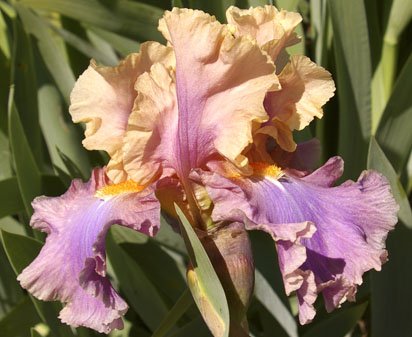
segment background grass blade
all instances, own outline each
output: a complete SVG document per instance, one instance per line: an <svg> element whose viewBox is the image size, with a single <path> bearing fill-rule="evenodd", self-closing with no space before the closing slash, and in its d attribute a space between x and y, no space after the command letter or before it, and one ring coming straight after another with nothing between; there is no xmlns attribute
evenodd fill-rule
<svg viewBox="0 0 412 337"><path fill-rule="evenodd" d="M112 266L118 279L120 288L126 295L128 303L142 319L149 328L153 331L158 327L159 319L166 316L169 310L167 306L155 287L150 281L137 263L119 246L115 242L111 234L109 234L107 239L108 255Z"/></svg>
<svg viewBox="0 0 412 337"><path fill-rule="evenodd" d="M13 177L8 179L0 181L0 218L4 217L4 216L16 214L18 212L24 210L24 205L22 200L20 194L17 178Z"/></svg>
<svg viewBox="0 0 412 337"><path fill-rule="evenodd" d="M40 321L36 311L29 297L25 296L7 315L0 320L0 335L10 337L15 337L30 336L29 333L31 327Z"/></svg>
<svg viewBox="0 0 412 337"><path fill-rule="evenodd" d="M168 313L162 320L158 327L153 334L152 337L163 337L167 335L172 329L177 322L193 304L193 298L189 290L187 288L178 300Z"/></svg>
<svg viewBox="0 0 412 337"><path fill-rule="evenodd" d="M5 231L0 231L0 234L3 246L12 267L16 275L20 274L25 267L31 263L38 254L42 246L40 242L34 239L15 234L9 233ZM31 297L32 300L37 312L42 320L44 322L48 325L56 337L74 337L73 333L69 326L61 323L58 319L58 314L61 309L60 303L52 302L43 302Z"/></svg>
<svg viewBox="0 0 412 337"><path fill-rule="evenodd" d="M278 322L286 332L288 336L293 337L298 337L298 333L296 321L289 311L285 306L271 287L260 272L256 269L255 276L255 296L270 313L275 316L275 317Z"/></svg>
<svg viewBox="0 0 412 337"><path fill-rule="evenodd" d="M410 267L412 263L412 251L411 247L412 237L412 231L399 223L393 233L390 233L387 243L387 247L389 254L389 261L383 267L381 272L372 272L371 279L371 337L409 336L412 330L411 309L410 299L412 298L412 271Z"/></svg>
<svg viewBox="0 0 412 337"><path fill-rule="evenodd" d="M163 14L163 10L156 7L141 3L132 1L120 0L107 1L89 0L73 0L69 1L63 0L19 0L20 4L36 9L59 13L63 15L91 25L95 26L136 39L147 40L160 40L161 36L157 29L158 20Z"/></svg>
<svg viewBox="0 0 412 337"><path fill-rule="evenodd" d="M339 153L346 161L345 170L345 177L355 178L365 166L369 137L371 133L371 89L370 85L372 76L367 19L363 1L353 0L335 0L328 2L333 26L333 44L337 74L337 92L339 100Z"/></svg>
<svg viewBox="0 0 412 337"><path fill-rule="evenodd" d="M363 315L368 305L368 302L364 302L338 311L333 314L329 315L323 320L317 324L301 337L330 337L331 332L333 331L333 336L340 336L342 337L347 336L356 325Z"/></svg>
<svg viewBox="0 0 412 337"><path fill-rule="evenodd" d="M412 83L412 55L411 55L398 78L391 96L382 117L376 135L378 141L394 168L399 175L406 164L412 149L412 132L411 128L412 114L412 97L411 93Z"/></svg>
<svg viewBox="0 0 412 337"><path fill-rule="evenodd" d="M26 30L31 34L36 37L37 45L47 68L54 79L59 89L67 104L70 104L69 96L75 82L75 78L73 72L65 60L66 58L61 48L57 45L56 41L52 35L50 29L44 19L34 13L18 3L16 4L16 8Z"/></svg>
<svg viewBox="0 0 412 337"><path fill-rule="evenodd" d="M60 94L54 85L46 81L40 85L38 91L39 101L40 123L44 137L53 166L57 166L62 170L71 175L72 178L77 177L85 177L89 176L91 169L91 165L86 151L81 144L82 135L79 129L71 121L67 121L69 114ZM76 163L76 168L72 170L72 166L68 163Z"/></svg>
<svg viewBox="0 0 412 337"><path fill-rule="evenodd" d="M13 153L14 165L16 172L17 179L21 195L27 214L31 215L32 211L31 202L35 197L41 194L42 189L42 185L40 172L33 155L21 124L20 118L15 107L14 102L13 90L10 91L9 112L9 129L10 145Z"/></svg>

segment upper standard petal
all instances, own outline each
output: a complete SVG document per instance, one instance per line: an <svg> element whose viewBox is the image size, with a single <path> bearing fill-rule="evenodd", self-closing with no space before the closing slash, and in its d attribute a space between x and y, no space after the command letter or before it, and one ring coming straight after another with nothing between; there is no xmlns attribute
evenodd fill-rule
<svg viewBox="0 0 412 337"><path fill-rule="evenodd" d="M247 38L237 38L232 35L227 27L219 23L212 17L200 11L174 8L172 12L167 12L158 26L174 49L176 60L176 73L170 75L169 86L156 85L157 95L170 97L168 91L176 90L176 101L167 100L162 108L162 102L152 102L156 99L154 91L146 94L148 102L140 101L134 108L142 111L134 116L134 125L144 125L150 137L139 132L136 137L145 137L145 141L135 140L143 148L138 151L147 154L134 169L137 178L140 168L145 164L157 167L173 167L181 179L186 179L191 169L204 165L209 156L218 153L239 165L245 165L248 161L240 153L252 140L252 122L261 122L267 120L267 115L263 107L263 100L267 91L279 87L273 64L256 43ZM162 125L166 122L159 116L177 114L177 116L169 118L174 134L172 139ZM161 76L160 72L165 72L159 67L153 67L147 80L150 86ZM155 115L147 120L148 113L142 110L151 104L156 104ZM146 169L142 179L149 180ZM161 153L169 153L167 158Z"/></svg>
<svg viewBox="0 0 412 337"><path fill-rule="evenodd" d="M173 50L156 42L142 43L140 53L133 53L128 56L115 67L99 66L93 61L85 72L79 77L71 94L71 103L69 111L75 123L86 122L85 138L82 144L89 150L104 150L111 156L112 161L109 165L108 173L113 181L119 182L127 178L122 169L122 159L118 152L121 147L129 118L137 93L134 86L139 75L149 70L153 63L161 62L167 66L174 66Z"/></svg>
<svg viewBox="0 0 412 337"><path fill-rule="evenodd" d="M291 56L290 61L278 76L283 89L275 92L269 92L266 97L264 104L270 119L257 133L263 133L268 134L275 138L280 147L287 151L294 151L296 146L291 135L293 130L301 130L307 126L315 117L322 118L323 114L322 106L334 95L335 86L330 73L323 68L317 65L305 56ZM281 136L285 134L290 137ZM294 146L290 145L292 140Z"/></svg>
<svg viewBox="0 0 412 337"><path fill-rule="evenodd" d="M243 10L233 6L229 7L226 12L226 16L229 24L236 28L234 31L236 36L250 36L256 39L259 45L268 53L279 69L281 61L283 62L279 56L286 47L296 44L300 41L294 30L302 20L300 13L290 12L283 10L279 11L273 6L267 5L263 7L256 7Z"/></svg>

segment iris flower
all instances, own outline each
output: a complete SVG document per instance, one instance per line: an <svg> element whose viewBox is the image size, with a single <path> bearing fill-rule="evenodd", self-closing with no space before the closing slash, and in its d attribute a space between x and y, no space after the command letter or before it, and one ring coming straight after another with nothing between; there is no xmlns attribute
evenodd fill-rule
<svg viewBox="0 0 412 337"><path fill-rule="evenodd" d="M199 233L210 238L221 252L222 261L216 263L207 241L203 241L219 275L226 268L245 309L253 288L253 262L249 255L250 248L245 230L260 230L270 234L275 243L286 292L296 294L299 306L299 319L302 324L310 322L315 315L314 302L320 293L329 312L347 300L353 300L364 273L371 269L380 270L387 257L384 240L397 221L397 209L387 179L376 171L364 171L356 182L350 181L334 186L344 170L342 158L334 157L313 172L318 144L314 141L296 146L292 131L304 129L314 118L322 118L322 106L333 96L335 88L330 73L304 56L289 56L285 48L300 41L294 31L302 18L297 14L267 6L244 10L232 7L227 10L228 25L201 11L175 8L165 13L159 24L159 29L167 41L167 46L154 42L142 43L140 52L129 55L115 67L100 66L93 61L76 83L71 96L70 112L74 122L86 124L84 146L89 150L104 150L111 156L107 167L94 169L88 182L74 180L66 193L59 197L38 197L33 202L34 213L30 226L46 233L47 239L39 255L18 277L22 286L40 300L58 300L66 304L60 314L61 321L74 326L84 326L106 333L122 326L122 318L128 307L109 282L106 274L105 236L111 224L119 224L153 237L159 229L161 208L174 217L173 204L178 203ZM232 264L243 257L249 266L238 273ZM231 306L230 291L222 280ZM235 238L234 231L240 235L240 241Z"/></svg>

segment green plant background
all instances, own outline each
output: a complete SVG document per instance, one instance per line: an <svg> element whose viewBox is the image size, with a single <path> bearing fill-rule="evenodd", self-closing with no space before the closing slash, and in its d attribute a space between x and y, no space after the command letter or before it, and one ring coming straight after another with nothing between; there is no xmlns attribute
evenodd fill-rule
<svg viewBox="0 0 412 337"><path fill-rule="evenodd" d="M355 179L365 168L373 168L385 174L390 180L394 194L401 207L398 226L388 237L389 262L380 271L366 274L355 303L346 304L331 314L326 314L321 300L317 301L318 313L313 323L300 327L296 320L296 302L285 297L272 240L259 232L251 234L257 270L255 295L248 316L251 336L278 337L330 337L349 336L412 337L412 214L410 204L412 185L412 86L411 25L412 3L407 0L277 0L274 4L279 8L299 11L304 19L298 30L302 43L290 49L290 53L305 54L332 72L338 92L325 109L325 117L295 136L299 141L319 137L323 148L322 161L337 153L345 159L345 178ZM76 79L88 65L90 57L105 65L113 65L130 52L138 51L140 42L151 40L163 41L157 29L157 23L164 10L174 6L200 8L224 21L225 9L232 4L245 8L271 2L262 0L140 0L0 0L0 270L0 337L29 336L91 337L99 334L84 328L72 329L57 320L61 304L37 301L19 287L15 276L36 256L45 237L28 226L32 210L30 202L36 195L61 195L74 177L88 178L92 167L104 165L107 159L105 153L85 151L81 146L82 128L71 123L68 113L69 95ZM182 238L173 232L163 219L164 224L157 238L150 239L126 229L114 226L107 240L110 278L130 305L124 330L112 332L111 336L153 336L198 337L210 335L186 287L184 272L189 258ZM186 244L191 245L198 258L206 261L201 268L211 267L199 244L187 228ZM209 274L210 292L218 294L221 288L214 274Z"/></svg>

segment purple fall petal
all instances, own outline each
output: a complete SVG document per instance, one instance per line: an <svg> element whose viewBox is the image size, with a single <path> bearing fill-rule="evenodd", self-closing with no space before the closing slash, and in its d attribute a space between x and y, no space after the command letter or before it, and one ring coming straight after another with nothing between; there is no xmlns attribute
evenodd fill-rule
<svg viewBox="0 0 412 337"><path fill-rule="evenodd" d="M371 269L380 270L382 263L386 261L385 240L389 231L393 228L397 221L396 214L398 208L391 194L388 182L381 174L373 171L364 171L356 182L348 181L338 187L330 187L342 173L343 161L336 157L330 159L325 165L310 175L300 178L285 175L277 179L272 177L224 178L215 174L200 173L200 178L207 186L208 191L215 204L213 216L215 220L246 221L249 229L262 229L276 233L280 227L292 229L296 224L308 222L316 226L316 232L311 236L302 236L294 243L295 251L300 244L307 252L299 255L305 257L297 270L295 258L285 253L285 247L292 247L293 240L276 240L280 265L285 281L286 291L296 290L299 299L301 324L309 322L314 316L312 304L316 298L314 283L318 292L322 292L327 310L333 310L346 300L353 300L357 286L362 283L362 274ZM285 269L293 270L297 279L294 287L292 278L285 277Z"/></svg>
<svg viewBox="0 0 412 337"><path fill-rule="evenodd" d="M34 214L31 221L31 226L47 233L46 242L37 258L17 277L21 285L36 297L42 300L58 300L67 304L59 314L62 321L73 326L85 326L106 334L115 328L123 328L122 318L128 307L112 287L106 276L105 249L105 236L111 224L120 224L152 236L158 231L160 206L154 195L153 190L149 187L140 192L126 192L111 196L104 200L95 196L96 190L106 186L107 181L103 170L95 169L90 180L87 184L75 179L66 193L59 197L38 197L33 202Z"/></svg>

